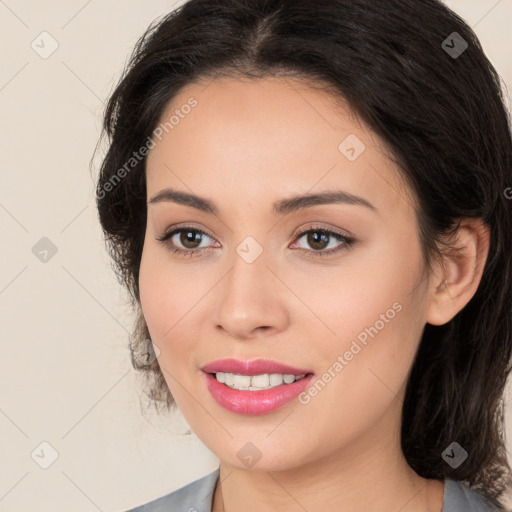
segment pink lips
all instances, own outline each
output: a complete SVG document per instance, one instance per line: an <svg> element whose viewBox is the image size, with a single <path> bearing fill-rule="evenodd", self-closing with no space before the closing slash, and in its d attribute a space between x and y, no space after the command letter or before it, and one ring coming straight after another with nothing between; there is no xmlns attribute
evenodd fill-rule
<svg viewBox="0 0 512 512"><path fill-rule="evenodd" d="M224 359L209 363L202 368L206 379L206 385L214 399L223 407L232 412L249 415L258 415L271 412L281 407L294 399L307 388L315 376L310 370L296 368L273 361L261 359L252 361L242 361L234 359ZM217 381L214 374L218 372L236 373L242 375L255 375L276 373L298 375L307 374L304 378L289 384L283 384L269 389L258 391L232 389L224 384Z"/></svg>

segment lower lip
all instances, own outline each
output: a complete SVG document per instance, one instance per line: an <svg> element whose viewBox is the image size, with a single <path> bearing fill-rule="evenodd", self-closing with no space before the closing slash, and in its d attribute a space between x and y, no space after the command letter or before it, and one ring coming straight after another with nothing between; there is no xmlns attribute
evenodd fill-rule
<svg viewBox="0 0 512 512"><path fill-rule="evenodd" d="M258 391L241 390L233 389L217 381L213 374L205 373L207 386L214 399L223 407L232 412L249 415L258 415L272 412L293 400L306 389L313 378L315 374L311 374L301 379L290 384L283 384L269 389Z"/></svg>

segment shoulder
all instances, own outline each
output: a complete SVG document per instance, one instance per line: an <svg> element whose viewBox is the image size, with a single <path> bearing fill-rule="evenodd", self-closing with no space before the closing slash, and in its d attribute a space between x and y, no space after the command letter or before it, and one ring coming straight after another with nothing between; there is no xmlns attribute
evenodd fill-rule
<svg viewBox="0 0 512 512"><path fill-rule="evenodd" d="M476 490L470 488L458 481L449 479L445 479L445 486L442 512L482 512L495 511L508 512L496 502L486 497Z"/></svg>
<svg viewBox="0 0 512 512"><path fill-rule="evenodd" d="M125 512L171 512L177 510L181 512L211 512L214 490L219 477L219 468L213 472L178 489L166 495L144 504Z"/></svg>

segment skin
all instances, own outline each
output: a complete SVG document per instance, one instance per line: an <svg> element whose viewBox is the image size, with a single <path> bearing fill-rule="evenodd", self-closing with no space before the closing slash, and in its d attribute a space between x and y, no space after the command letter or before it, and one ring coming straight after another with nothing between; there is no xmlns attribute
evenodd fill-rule
<svg viewBox="0 0 512 512"><path fill-rule="evenodd" d="M146 233L140 269L141 306L154 344L160 349L159 363L175 401L194 432L220 460L220 481L215 491L213 511L290 512L321 510L363 511L376 502L381 512L441 512L444 488L443 482L421 478L408 466L400 447L400 417L408 375L426 322L439 325L447 322L470 301L478 286L488 250L489 232L478 220L464 219L458 234L461 258L448 256L427 276L422 258L412 196L400 185L398 168L384 155L384 145L338 98L290 78L247 80L227 78L188 85L168 106L161 119L166 120L192 96L199 103L150 150L147 161L147 201L168 187L207 198L219 206L218 216L168 201L149 204ZM266 358L313 371L320 378L363 330L371 326L397 302L403 307L307 405L295 400L272 413L251 417L224 410L209 394L201 367L212 360L230 357L248 360ZM272 202L295 195L340 189L370 201L377 210L350 204L319 205L282 216L272 214ZM332 236L322 245L297 232L317 225L349 234L356 240L352 246L330 256L306 257L344 245ZM210 248L191 257L178 255L156 238L180 223L209 233L187 245L186 232L173 237L176 248ZM367 148L352 162L337 147L350 134L355 134ZM250 235L264 250L251 264L238 255L236 247ZM256 446L262 458L250 469L236 455L249 442Z"/></svg>

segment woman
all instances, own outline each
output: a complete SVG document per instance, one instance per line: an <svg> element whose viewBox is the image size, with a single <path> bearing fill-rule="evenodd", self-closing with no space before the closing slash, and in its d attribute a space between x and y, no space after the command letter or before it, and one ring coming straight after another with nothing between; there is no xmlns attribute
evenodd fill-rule
<svg viewBox="0 0 512 512"><path fill-rule="evenodd" d="M168 408L178 407L196 434L220 460L220 469L135 511L354 511L451 512L473 510L502 510L511 475L503 438L504 387L510 370L512 339L511 223L512 143L498 76L469 26L438 0L323 0L191 0L150 27L139 41L123 77L109 100L103 125L110 142L96 189L100 220L120 279L130 291L138 317L131 346L133 365L148 377L150 398Z"/></svg>

